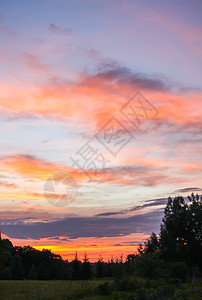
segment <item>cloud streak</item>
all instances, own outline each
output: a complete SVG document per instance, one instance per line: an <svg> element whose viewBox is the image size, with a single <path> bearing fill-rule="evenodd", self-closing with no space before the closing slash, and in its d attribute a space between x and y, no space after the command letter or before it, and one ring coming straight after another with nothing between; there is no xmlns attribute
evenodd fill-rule
<svg viewBox="0 0 202 300"><path fill-rule="evenodd" d="M29 224L26 224L20 220L21 221L15 221L13 225L11 220L6 225L6 220L1 220L1 227L3 232L10 237L13 238L13 237L23 239L36 239L52 237L59 236L64 236L70 239L76 239L80 237L112 237L129 235L129 234L142 232L149 233L153 230L157 230L157 224L161 221L162 215L162 210L156 210L156 211L144 214L123 218L110 218L90 217L86 218L82 217L70 217L62 220L47 222L41 222Z"/></svg>

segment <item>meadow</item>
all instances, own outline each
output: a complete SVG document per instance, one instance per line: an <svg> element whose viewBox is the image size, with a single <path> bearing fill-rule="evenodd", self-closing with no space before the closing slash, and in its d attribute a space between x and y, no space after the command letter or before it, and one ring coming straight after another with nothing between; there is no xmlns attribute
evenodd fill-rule
<svg viewBox="0 0 202 300"><path fill-rule="evenodd" d="M195 299L201 299L202 295L202 281L198 279L195 280L194 287L191 282L187 283L173 283L168 285L165 281L157 280L145 280L141 278L129 278L125 279L114 280L110 279L94 280L87 281L83 280L79 281L59 281L20 280L0 281L0 300L23 300L27 299L34 300L48 300L79 299L89 300L92 299L98 300L107 299L115 300L122 299L131 300L135 299L140 300L144 300L172 299L184 299L188 300Z"/></svg>

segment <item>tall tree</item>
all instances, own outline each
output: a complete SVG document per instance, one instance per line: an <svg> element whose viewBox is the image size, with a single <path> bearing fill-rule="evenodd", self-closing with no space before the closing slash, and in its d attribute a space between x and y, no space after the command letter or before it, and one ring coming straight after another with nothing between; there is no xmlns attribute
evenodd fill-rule
<svg viewBox="0 0 202 300"><path fill-rule="evenodd" d="M81 261L80 261L76 251L74 259L71 263L72 271L72 279L73 279L77 280L82 279Z"/></svg>
<svg viewBox="0 0 202 300"><path fill-rule="evenodd" d="M89 280L87 279L90 279L92 276L92 268L91 263L90 263L86 253L85 252L83 261L82 266L82 271L83 277L82 275L83 279Z"/></svg>
<svg viewBox="0 0 202 300"><path fill-rule="evenodd" d="M196 265L201 266L202 256L201 258L202 248L202 199L197 195L192 194L190 198L188 196L189 202L185 201L183 197L178 196L173 199L169 197L167 205L164 211L164 215L161 226L160 233L160 241L161 249L166 260L169 261L184 261L190 265Z"/></svg>
<svg viewBox="0 0 202 300"><path fill-rule="evenodd" d="M105 276L106 270L105 264L101 255L101 253L96 263L96 277L101 278Z"/></svg>

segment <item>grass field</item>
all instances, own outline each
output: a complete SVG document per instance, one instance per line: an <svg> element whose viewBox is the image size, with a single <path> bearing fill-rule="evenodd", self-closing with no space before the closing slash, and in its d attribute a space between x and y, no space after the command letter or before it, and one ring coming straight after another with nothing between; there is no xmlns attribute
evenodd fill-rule
<svg viewBox="0 0 202 300"><path fill-rule="evenodd" d="M98 286L100 282L95 280L96 281L33 281L0 281L0 299L3 300L17 299L21 300L28 299L41 299L39 300L46 299L54 299L58 300L63 299L81 299L86 296L95 295Z"/></svg>
<svg viewBox="0 0 202 300"><path fill-rule="evenodd" d="M39 300L46 299L58 299L56 300L64 299L81 299L86 296L95 295L98 286L100 282L95 280L96 281L30 281L0 281L0 300L6 299L4 300L17 299L21 300L28 299L41 299Z"/></svg>
<svg viewBox="0 0 202 300"><path fill-rule="evenodd" d="M114 300L123 299L133 300L134 299L141 300L152 299L156 300L161 299L194 299L196 300L201 299L202 295L201 288L201 281L196 281L194 289L193 290L190 283L183 284L176 286L167 287L164 284L152 281L150 283L142 281L142 287L136 285L136 289L132 287L123 289L123 281L115 284L112 280L105 280L77 281L10 281L0 281L0 300L23 300L27 299L34 300L53 300L74 299L95 300L110 299Z"/></svg>

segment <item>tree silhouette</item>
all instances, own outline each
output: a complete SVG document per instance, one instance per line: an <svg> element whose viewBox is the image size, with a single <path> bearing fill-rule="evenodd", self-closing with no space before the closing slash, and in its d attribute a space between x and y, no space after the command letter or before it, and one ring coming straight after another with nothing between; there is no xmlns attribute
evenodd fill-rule
<svg viewBox="0 0 202 300"><path fill-rule="evenodd" d="M81 261L80 261L76 251L74 259L71 263L72 271L72 279L77 280L82 279Z"/></svg>
<svg viewBox="0 0 202 300"><path fill-rule="evenodd" d="M105 264L101 255L101 253L96 263L96 277L101 278L103 278L104 277L106 272L105 268Z"/></svg>
<svg viewBox="0 0 202 300"><path fill-rule="evenodd" d="M166 261L185 261L187 264L192 265L196 264L201 266L202 256L201 258L202 248L201 244L202 242L202 199L197 195L192 194L190 198L188 196L189 202L185 202L184 198L179 196L173 199L169 197L167 205L164 211L164 215L161 226L160 233L160 244L163 255Z"/></svg>
<svg viewBox="0 0 202 300"><path fill-rule="evenodd" d="M87 279L90 279L92 276L92 268L91 263L90 263L86 253L85 251L83 262L82 265L82 273L83 277L82 275L83 279L89 280Z"/></svg>

